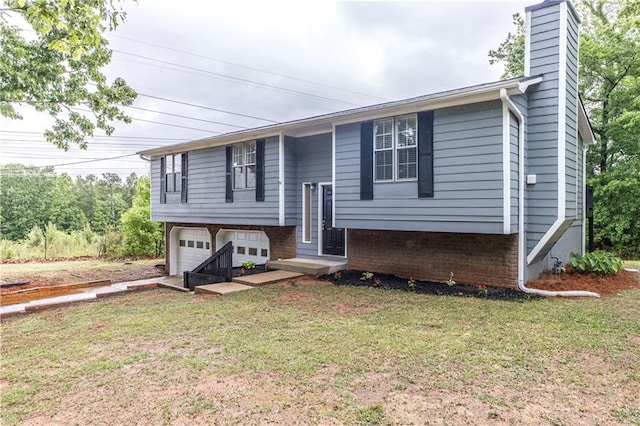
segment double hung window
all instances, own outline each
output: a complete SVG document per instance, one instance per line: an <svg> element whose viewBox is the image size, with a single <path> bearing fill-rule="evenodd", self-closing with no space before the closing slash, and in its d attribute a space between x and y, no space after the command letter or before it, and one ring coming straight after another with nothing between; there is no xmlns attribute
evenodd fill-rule
<svg viewBox="0 0 640 426"><path fill-rule="evenodd" d="M182 159L181 154L174 154L165 156L165 192L181 192L182 166Z"/></svg>
<svg viewBox="0 0 640 426"><path fill-rule="evenodd" d="M233 145L233 189L242 189L255 188L256 184L256 142L247 142Z"/></svg>
<svg viewBox="0 0 640 426"><path fill-rule="evenodd" d="M413 180L417 179L417 118L415 114L382 119L374 121L374 182L382 182Z"/></svg>

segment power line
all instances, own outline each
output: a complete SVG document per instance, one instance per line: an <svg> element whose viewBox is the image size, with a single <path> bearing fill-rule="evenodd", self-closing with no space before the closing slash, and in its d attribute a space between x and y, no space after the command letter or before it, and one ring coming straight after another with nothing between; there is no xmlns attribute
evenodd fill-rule
<svg viewBox="0 0 640 426"><path fill-rule="evenodd" d="M209 130L178 125L174 124L166 123L150 120L143 119L132 117L132 120L135 121L145 122L154 124L186 129L191 130L201 131L203 132L220 134L223 132ZM80 108L72 108L77 111L91 113L93 111Z"/></svg>
<svg viewBox="0 0 640 426"><path fill-rule="evenodd" d="M127 106L127 108L131 108L133 109L156 113L181 118L198 121L215 124L226 125L224 126L234 127L240 129L244 129L248 128L244 126L240 126L232 124L209 120L201 119L182 115L155 110L132 106Z"/></svg>
<svg viewBox="0 0 640 426"><path fill-rule="evenodd" d="M245 117L273 123L279 123L278 121L261 117L233 112L214 108L206 106L194 104L182 101L174 100L157 96L141 93L138 92L138 96L150 98L183 105L199 108L210 110L223 113Z"/></svg>
<svg viewBox="0 0 640 426"><path fill-rule="evenodd" d="M272 85L252 80L215 72L185 65L175 63L154 58L113 49L113 51L117 53L144 59L181 68L201 72L241 83L255 85L292 94L309 98L317 99L345 104L353 106L363 106L359 104L305 92L279 86Z"/></svg>
<svg viewBox="0 0 640 426"><path fill-rule="evenodd" d="M118 159L129 157L137 155L138 154L126 154L128 155L124 155L106 158L98 159L84 160L82 161L51 165L43 166L34 166L39 168L50 167L60 167L64 166L81 164L88 163L103 161Z"/></svg>
<svg viewBox="0 0 640 426"><path fill-rule="evenodd" d="M289 79L332 89L380 100L386 100L384 98L363 93L339 87L304 79L284 74L274 72L267 70L261 69L211 57L164 46L127 37L113 34L109 34L110 37L120 38L136 42L142 44L148 45L192 56L242 68L264 73L275 76Z"/></svg>
<svg viewBox="0 0 640 426"><path fill-rule="evenodd" d="M155 140L176 141L185 141L184 139L180 138L153 137L139 136L114 136L100 135L96 135L91 137L92 138L109 139L113 140L128 139ZM44 132L26 131L0 130L0 133L23 134L32 134L41 136Z"/></svg>

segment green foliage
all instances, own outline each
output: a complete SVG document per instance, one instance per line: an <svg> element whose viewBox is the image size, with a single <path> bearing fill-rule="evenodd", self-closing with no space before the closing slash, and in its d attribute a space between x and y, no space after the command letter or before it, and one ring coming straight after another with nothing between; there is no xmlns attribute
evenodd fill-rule
<svg viewBox="0 0 640 426"><path fill-rule="evenodd" d="M5 239L14 240L22 239L34 226L43 227L49 222L51 200L56 183L56 178L53 167L40 168L16 164L0 165L0 236Z"/></svg>
<svg viewBox="0 0 640 426"><path fill-rule="evenodd" d="M112 53L102 32L116 28L126 15L117 5L119 0L48 1L36 0L4 0L8 7L0 17L0 92L3 96L0 100L0 115L13 119L22 119L14 104L27 104L40 112L46 112L55 119L53 127L45 132L46 139L66 152L73 143L84 149L88 145L84 137L91 136L96 128L103 130L109 136L115 130L110 123L116 120L130 123L131 119L118 107L131 105L138 94L119 77L110 84L101 70L110 62ZM8 23L7 16L23 18L35 31L36 37L32 41L24 38L19 28ZM70 109L76 106L88 108L88 112Z"/></svg>
<svg viewBox="0 0 640 426"><path fill-rule="evenodd" d="M164 230L162 223L151 221L150 216L150 180L147 176L137 179L137 185L132 207L122 215L122 219L121 232L123 236L124 254L128 256L159 255L163 252Z"/></svg>
<svg viewBox="0 0 640 426"><path fill-rule="evenodd" d="M500 44L496 50L490 50L488 54L490 58L488 63L493 64L503 63L505 68L502 77L504 79L524 76L524 62L525 40L525 21L519 13L512 15L513 23L516 28L515 33L508 33L506 40Z"/></svg>
<svg viewBox="0 0 640 426"><path fill-rule="evenodd" d="M570 257L570 264L572 268L572 271L586 274L607 275L613 275L620 271L623 268L621 259L608 252L596 251L583 255L572 253Z"/></svg>
<svg viewBox="0 0 640 426"><path fill-rule="evenodd" d="M363 272L360 278L360 280L367 281L365 280L369 280L373 278L374 274L370 272Z"/></svg>
<svg viewBox="0 0 640 426"><path fill-rule="evenodd" d="M0 260L21 259L36 259L69 258L85 256L97 256L99 253L99 247L98 240L88 227L83 230L69 232L65 232L57 228L55 224L50 223L42 228L35 226L30 231L25 239L18 241L0 240Z"/></svg>
<svg viewBox="0 0 640 426"><path fill-rule="evenodd" d="M248 260L241 263L242 267L246 270L254 269L256 267L256 263L252 261L248 261Z"/></svg>

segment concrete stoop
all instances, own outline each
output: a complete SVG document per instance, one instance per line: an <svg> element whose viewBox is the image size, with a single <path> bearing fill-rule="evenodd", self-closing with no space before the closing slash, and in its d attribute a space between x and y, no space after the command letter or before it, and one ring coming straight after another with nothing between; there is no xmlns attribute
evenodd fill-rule
<svg viewBox="0 0 640 426"><path fill-rule="evenodd" d="M317 260L298 258L292 258L274 261L269 262L270 268L285 271L289 271L317 277L323 275L347 269L347 261L339 261Z"/></svg>
<svg viewBox="0 0 640 426"><path fill-rule="evenodd" d="M280 270L276 270L268 272L232 278L232 282L252 286L259 286L273 283L299 277L304 275L303 273Z"/></svg>

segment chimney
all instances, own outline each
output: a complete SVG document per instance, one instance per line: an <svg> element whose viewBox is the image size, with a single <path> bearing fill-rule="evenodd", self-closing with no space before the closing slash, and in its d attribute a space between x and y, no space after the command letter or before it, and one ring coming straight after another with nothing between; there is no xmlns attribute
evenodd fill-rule
<svg viewBox="0 0 640 426"><path fill-rule="evenodd" d="M542 82L528 94L527 139L527 174L537 175L537 183L527 187L527 210L536 217L536 223L527 223L527 235L529 254L528 263L534 263L542 259L554 243L558 240L577 217L578 192L576 188L578 163L577 155L582 155L578 138L578 43L579 17L570 2L565 0L546 0L542 3L526 7L525 63L525 76L542 76Z"/></svg>

